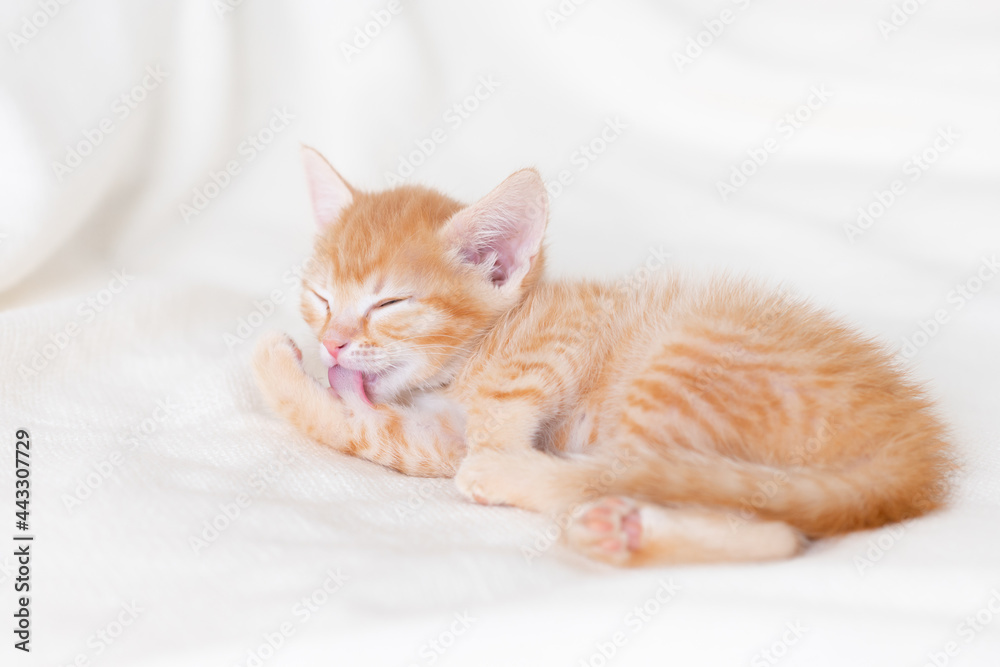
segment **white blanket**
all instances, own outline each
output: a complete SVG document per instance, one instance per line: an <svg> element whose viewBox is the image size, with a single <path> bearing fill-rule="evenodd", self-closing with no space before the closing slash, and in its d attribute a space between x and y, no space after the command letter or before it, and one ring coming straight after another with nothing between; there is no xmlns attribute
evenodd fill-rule
<svg viewBox="0 0 1000 667"><path fill-rule="evenodd" d="M1000 297L998 5L986 2L686 2L383 0L363 3L109 0L16 0L0 8L6 46L0 50L0 471L0 579L4 665L754 665L996 665L1000 659ZM376 189L398 181L427 183L470 201L523 165L540 167L554 196L548 239L550 271L561 276L643 276L645 271L746 272L791 287L895 345L938 401L964 463L951 508L906 525L825 541L790 563L619 571L585 562L558 543L558 525L518 509L478 507L461 499L450 480L416 480L325 450L267 412L247 364L255 336L276 328L309 342L298 316L296 271L310 250L312 227L298 155L299 141L318 147L355 186ZM13 648L16 601L15 535L31 535L30 655ZM31 495L28 531L15 529L15 430L30 431Z"/></svg>

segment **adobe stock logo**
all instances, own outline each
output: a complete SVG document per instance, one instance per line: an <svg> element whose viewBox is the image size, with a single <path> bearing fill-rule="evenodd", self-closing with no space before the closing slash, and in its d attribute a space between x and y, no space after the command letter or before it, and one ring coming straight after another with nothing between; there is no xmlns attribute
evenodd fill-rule
<svg viewBox="0 0 1000 667"><path fill-rule="evenodd" d="M922 667L945 667L951 663L952 659L962 652L964 646L970 644L993 623L996 618L1000 616L1000 590L994 588L987 592L990 596L984 605L964 618L956 627L950 640L936 650L926 653L928 660L923 663ZM970 664L965 661L961 664Z"/></svg>
<svg viewBox="0 0 1000 667"><path fill-rule="evenodd" d="M771 667L783 659L788 653L791 647L795 646L808 630L800 621L786 621L782 635L771 643L768 647L754 655L751 661L751 667Z"/></svg>
<svg viewBox="0 0 1000 667"><path fill-rule="evenodd" d="M28 363L21 363L18 368L19 376L23 379L36 376L63 352L84 329L84 325L92 323L135 278L124 269L113 272L107 286L88 296L77 305L76 312L79 317L70 320L61 328L50 334L48 339L41 343L41 349L30 351Z"/></svg>
<svg viewBox="0 0 1000 667"><path fill-rule="evenodd" d="M567 22L576 12L579 7L589 1L587 0L561 0L555 8L545 10L545 16L550 28L554 31L563 23Z"/></svg>
<svg viewBox="0 0 1000 667"><path fill-rule="evenodd" d="M918 321L916 329L909 335L903 337L898 355L904 361L910 360L936 336L951 319L953 314L963 309L1000 271L1000 264L995 253L988 257L984 256L976 270L964 280L956 284L946 295L946 303L951 304L951 308L942 307L935 310L931 317Z"/></svg>
<svg viewBox="0 0 1000 667"><path fill-rule="evenodd" d="M8 32L8 39L12 49L16 53L32 39L61 11L62 7L68 4L72 0L38 0L39 10L22 17L19 32Z"/></svg>
<svg viewBox="0 0 1000 667"><path fill-rule="evenodd" d="M577 662L578 667L607 667L622 648L665 608L670 604L682 587L670 577L658 581L659 585L653 594L622 617L622 624L629 632L619 626L613 634L595 643L590 654Z"/></svg>
<svg viewBox="0 0 1000 667"><path fill-rule="evenodd" d="M456 612L453 616L454 620L434 637L430 639L420 646L418 650L419 662L410 662L409 667L420 667L420 665L434 665L456 642L461 637L479 620L471 615L467 610L460 613Z"/></svg>
<svg viewBox="0 0 1000 667"><path fill-rule="evenodd" d="M694 64L723 34L728 26L736 20L740 14L729 8L723 8L715 18L706 19L702 23L703 29L688 39L682 50L675 50L672 55L677 71L683 74L686 67ZM740 12L747 10L751 5L751 0L732 0L734 4Z"/></svg>
<svg viewBox="0 0 1000 667"><path fill-rule="evenodd" d="M359 55L366 48L386 29L396 16L402 12L403 8L400 0L389 0L384 9L377 9L370 12L371 19L362 26L357 26L354 31L353 39L351 43L344 41L340 42L340 49L345 58L347 63L351 63L353 58Z"/></svg>
<svg viewBox="0 0 1000 667"><path fill-rule="evenodd" d="M485 101L492 97L502 84L491 75L484 75L479 77L477 84L471 93L452 105L443 113L442 118L448 129L438 126L424 136L413 141L415 149L398 157L398 166L395 172L385 171L386 186L393 187L402 184L416 172L436 151L439 145L443 144L449 139L449 131L455 131L465 123L481 106Z"/></svg>
<svg viewBox="0 0 1000 667"><path fill-rule="evenodd" d="M223 333L223 340L230 349L234 348L249 339L257 329L274 314L289 295L290 291L301 283L305 272L309 270L313 261L312 257L308 257L301 262L287 269L281 278L284 287L272 289L267 296L253 302L253 308L243 317L239 318L234 331Z"/></svg>
<svg viewBox="0 0 1000 667"><path fill-rule="evenodd" d="M883 38L887 41L891 35L899 30L906 25L915 14L916 14L928 0L904 0L900 3L893 4L892 11L887 19L880 19L876 22L876 26Z"/></svg>
<svg viewBox="0 0 1000 667"><path fill-rule="evenodd" d="M727 180L717 180L715 187L724 204L755 175L784 144L791 140L800 129L822 109L833 96L833 92L829 90L825 84L821 83L810 88L809 94L803 102L786 113L774 123L774 127L778 135L769 137L758 147L753 147L746 150L747 158L731 167Z"/></svg>
<svg viewBox="0 0 1000 667"><path fill-rule="evenodd" d="M908 190L907 182L900 177L891 181L885 189L872 191L873 198L868 204L858 207L856 221L852 223L844 223L843 229L848 241L852 244L886 214L889 210ZM953 147L961 135L951 126L938 128L935 137L931 143L919 152L912 154L902 165L901 172L910 184L915 183L947 152Z"/></svg>
<svg viewBox="0 0 1000 667"><path fill-rule="evenodd" d="M134 86L117 97L110 107L111 115L101 118L94 127L82 129L82 138L73 144L66 146L65 154L62 162L57 160L52 163L53 172L59 184L83 163L84 159L93 153L106 137L131 115L134 110L151 95L169 75L158 64L145 67L143 78Z"/></svg>
<svg viewBox="0 0 1000 667"><path fill-rule="evenodd" d="M570 164L575 167L577 173L581 174L609 150L610 146L618 140L629 125L616 116L605 118L602 128L591 138L578 146L570 156ZM567 188L575 183L576 177L571 169L561 169L553 179L545 182L545 186L551 201L559 197Z"/></svg>
<svg viewBox="0 0 1000 667"><path fill-rule="evenodd" d="M290 126L296 116L283 107L273 109L272 114L266 122L258 131L248 135L236 148L237 157L229 160L218 171L212 170L208 172L206 181L200 186L193 188L190 200L179 204L178 211L184 222L188 224L209 207L210 203L222 194L232 183L235 178L278 138L281 133Z"/></svg>

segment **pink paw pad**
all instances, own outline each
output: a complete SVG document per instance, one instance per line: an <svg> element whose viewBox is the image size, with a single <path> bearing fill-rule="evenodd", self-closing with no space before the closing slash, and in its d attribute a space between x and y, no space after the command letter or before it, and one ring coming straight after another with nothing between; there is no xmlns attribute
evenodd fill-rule
<svg viewBox="0 0 1000 667"><path fill-rule="evenodd" d="M640 548L642 537L642 522L638 506L630 500L617 497L605 497L594 502L571 524L568 536L570 543L592 557L609 562L621 563L627 560L633 552Z"/></svg>

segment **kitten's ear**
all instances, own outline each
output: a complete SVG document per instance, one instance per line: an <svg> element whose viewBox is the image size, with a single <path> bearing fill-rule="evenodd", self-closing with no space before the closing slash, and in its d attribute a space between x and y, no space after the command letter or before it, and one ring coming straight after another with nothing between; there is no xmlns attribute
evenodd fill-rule
<svg viewBox="0 0 1000 667"><path fill-rule="evenodd" d="M481 200L455 214L445 225L442 230L446 243L456 250L461 261L481 268L495 286L516 289L537 262L548 216L548 199L545 186L538 172L533 169L523 169L510 176Z"/></svg>
<svg viewBox="0 0 1000 667"><path fill-rule="evenodd" d="M340 215L353 201L354 191L348 183L344 180L321 154L314 149L303 145L301 151L317 224L321 227L328 225L336 221Z"/></svg>

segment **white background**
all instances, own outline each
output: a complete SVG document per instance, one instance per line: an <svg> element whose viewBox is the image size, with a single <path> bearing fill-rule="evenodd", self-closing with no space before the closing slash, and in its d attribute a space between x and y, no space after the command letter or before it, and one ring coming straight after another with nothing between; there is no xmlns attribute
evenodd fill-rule
<svg viewBox="0 0 1000 667"><path fill-rule="evenodd" d="M14 608L12 547L0 549L2 664L186 665L379 665L600 665L616 633L624 639L607 665L813 665L995 665L1000 652L999 282L988 263L1000 249L1000 6L986 1L701 2L405 2L391 15L385 2L311 3L176 1L75 0L65 5L17 0L0 9L0 316L1 540L13 535L13 441L17 427L32 434L33 636L31 657L13 650L8 625ZM584 562L557 544L531 560L524 554L552 524L537 515L465 503L449 481L414 480L321 449L267 413L247 368L253 338L264 330L285 329L306 343L292 271L309 252L313 230L298 155L299 142L314 145L357 187L379 189L438 127L445 137L408 177L471 202L517 168L534 164L550 182L567 170L572 180L553 201L548 240L550 272L562 276L632 276L655 252L669 252L672 269L699 274L725 269L782 283L894 345L921 344L908 363L939 402L964 464L952 508L908 525L823 542L795 562L617 571ZM294 117L251 162L239 146L268 126L276 109ZM862 234L848 235L861 207L872 209L896 179L901 193ZM611 120L622 130L584 170L580 152ZM356 54L344 54L374 13L385 22ZM753 174L724 200L717 187L740 168ZM186 223L180 209L207 189L215 196ZM231 159L240 170L222 190L208 186ZM192 546L213 519L225 528L203 548ZM771 138L775 149L762 165L742 164ZM321 591L329 570L349 578L334 594ZM166 72L157 86L138 91L148 67ZM141 609L127 627L116 626L123 604ZM655 601L662 580L680 588L667 603ZM473 100L481 76L497 82L494 92ZM957 138L935 155L934 138L948 129ZM913 155L936 159L913 180ZM61 167L71 151L88 153L67 174ZM647 603L654 612L636 627L632 610ZM455 104L476 108L452 122ZM779 123L798 112L794 133ZM323 600L305 615L301 599ZM238 497L250 502L229 520Z"/></svg>

